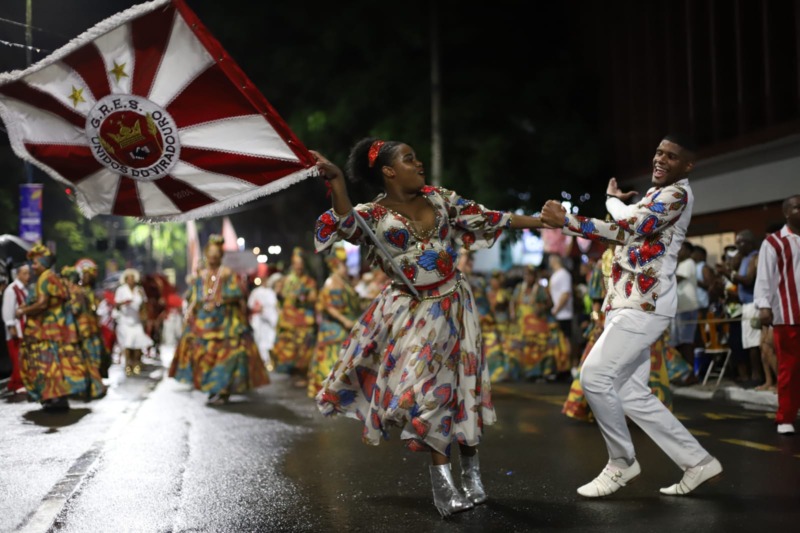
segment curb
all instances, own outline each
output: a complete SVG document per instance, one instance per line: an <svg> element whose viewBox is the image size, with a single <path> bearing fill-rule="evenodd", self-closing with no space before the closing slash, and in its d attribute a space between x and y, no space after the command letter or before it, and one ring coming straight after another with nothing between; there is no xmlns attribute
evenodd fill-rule
<svg viewBox="0 0 800 533"><path fill-rule="evenodd" d="M777 410L778 406L777 393L768 391L757 391L750 389L745 389L735 385L723 384L719 386L698 384L690 386L678 387L673 387L673 396L703 400L720 401L737 405L749 410L772 411Z"/></svg>

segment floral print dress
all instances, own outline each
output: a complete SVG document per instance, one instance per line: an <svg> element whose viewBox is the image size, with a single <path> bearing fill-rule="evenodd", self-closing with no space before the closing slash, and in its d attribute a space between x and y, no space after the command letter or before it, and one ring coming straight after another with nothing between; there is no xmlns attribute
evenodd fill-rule
<svg viewBox="0 0 800 533"><path fill-rule="evenodd" d="M515 354L519 362L519 373L521 378L528 379L556 376L560 373L569 370L570 366L569 358L570 348L569 342L555 320L548 312L548 297L546 288L539 284L529 286L523 282L516 286L513 294L514 306L516 313L517 329L511 339L509 352Z"/></svg>
<svg viewBox="0 0 800 533"><path fill-rule="evenodd" d="M105 394L106 388L102 382L101 369L104 360L110 357L105 348L100 332L99 318L96 312L97 306L94 292L88 287L77 287L75 293L71 295L69 303L66 307L67 312L72 312L77 326L78 338L86 365L88 384L91 388L90 397L96 397Z"/></svg>
<svg viewBox="0 0 800 533"><path fill-rule="evenodd" d="M277 372L291 374L296 373L306 375L313 354L316 338L316 321L314 303L311 298L312 294L317 291L317 282L307 274L300 275L291 271L286 277L281 289L281 295L282 301L278 319L276 340L271 352Z"/></svg>
<svg viewBox="0 0 800 533"><path fill-rule="evenodd" d="M471 290L454 267L459 246L468 250L491 246L510 223L511 215L489 210L446 189L427 186L421 192L435 211L436 221L430 232L419 234L405 217L375 202L360 204L350 213L338 214L329 209L318 218L315 228L316 251L329 250L336 241L346 240L364 247L372 261L380 266L393 280L366 309L342 345L339 358L316 397L318 407L324 415L342 415L360 420L363 425L363 442L374 446L389 437L389 428L402 428L401 437L410 449L417 451L435 451L449 456L452 442L472 446L479 444L484 426L495 422L496 416L491 399L489 373L482 351L477 311ZM360 216L385 245L401 268L403 275L419 292L419 299L412 296L401 278L380 255L356 223L355 216Z"/></svg>
<svg viewBox="0 0 800 533"><path fill-rule="evenodd" d="M246 317L244 292L238 275L223 266L215 273L205 270L201 271L190 288L189 305L195 309L187 322L186 342L179 342L179 349L182 353L179 358L183 363L176 369L175 376L180 381L191 382L199 389L210 394L240 394L270 383L269 376L259 353Z"/></svg>
<svg viewBox="0 0 800 533"><path fill-rule="evenodd" d="M330 283L326 283L321 290L318 298L317 305L319 320L316 346L309 370L309 377L308 394L313 399L322 388L322 384L339 357L340 348L350 332L341 323L326 310L330 308L334 308L345 317L353 321L357 320L361 310L360 299L354 288L348 284L344 284L341 288L333 288Z"/></svg>
<svg viewBox="0 0 800 533"><path fill-rule="evenodd" d="M76 326L72 314L65 311L70 297L69 292L63 280L50 268L41 273L36 283L35 295L32 301L38 301L43 294L47 299L47 307L42 313L27 316L21 349L21 377L30 397L34 401L44 401L74 394L84 393L87 388L87 370L78 342Z"/></svg>

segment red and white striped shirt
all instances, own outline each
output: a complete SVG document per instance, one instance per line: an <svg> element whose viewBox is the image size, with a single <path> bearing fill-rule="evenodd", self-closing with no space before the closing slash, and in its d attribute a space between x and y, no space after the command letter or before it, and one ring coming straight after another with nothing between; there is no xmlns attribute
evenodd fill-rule
<svg viewBox="0 0 800 533"><path fill-rule="evenodd" d="M800 236L794 233L785 225L780 231L767 236L763 242L759 254L754 293L754 301L758 309L769 308L773 313L773 325L800 325Z"/></svg>

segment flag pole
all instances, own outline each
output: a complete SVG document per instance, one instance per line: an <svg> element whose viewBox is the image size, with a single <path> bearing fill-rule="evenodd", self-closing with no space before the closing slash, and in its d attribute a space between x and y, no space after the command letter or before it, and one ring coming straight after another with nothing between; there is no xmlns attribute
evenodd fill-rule
<svg viewBox="0 0 800 533"><path fill-rule="evenodd" d="M389 262L394 270L400 277L416 299L420 301L420 296L417 290L403 272L386 247L377 237L365 221L361 217L358 213L354 213L357 226L364 231Z"/></svg>
<svg viewBox="0 0 800 533"><path fill-rule="evenodd" d="M30 66L32 62L32 0L26 0L26 67ZM24 165L27 183L33 183L33 169L32 165L29 161L25 160Z"/></svg>

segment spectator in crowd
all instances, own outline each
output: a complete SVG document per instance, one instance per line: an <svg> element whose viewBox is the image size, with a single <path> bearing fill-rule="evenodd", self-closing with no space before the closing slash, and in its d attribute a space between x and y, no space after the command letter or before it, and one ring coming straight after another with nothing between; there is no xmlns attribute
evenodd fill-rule
<svg viewBox="0 0 800 533"><path fill-rule="evenodd" d="M28 284L30 280L30 266L24 264L16 269L13 282L8 285L3 292L2 311L2 318L5 326L6 340L12 372L6 389L16 397L25 395L25 390L20 371L20 349L25 322L25 316L16 317L17 308L25 304L28 297Z"/></svg>
<svg viewBox="0 0 800 533"><path fill-rule="evenodd" d="M716 276L714 271L707 263L707 251L703 246L697 245L693 245L691 257L696 262L697 276L698 322L698 326L695 330L695 350L702 349L706 346L704 333L706 333L709 327L716 327L716 324L706 324L705 321L709 319L710 305L710 294L713 290ZM698 367L699 372L703 372L702 368Z"/></svg>
<svg viewBox="0 0 800 533"><path fill-rule="evenodd" d="M551 272L548 285L552 306L551 313L557 322L564 335L570 343L574 345L572 338L573 306L573 285L571 273L565 268L562 257L555 254L550 254L548 261ZM571 349L570 356L570 361L572 368L577 368L579 361L575 354L575 350Z"/></svg>
<svg viewBox="0 0 800 533"><path fill-rule="evenodd" d="M712 288L715 278L715 272L707 263L707 250L702 246L694 244L691 256L696 264L697 290L698 307L698 314L701 319L707 318L710 304L709 292Z"/></svg>
<svg viewBox="0 0 800 533"><path fill-rule="evenodd" d="M749 230L743 230L736 235L735 242L739 259L737 270L731 263L724 263L720 265L720 270L737 288L736 292L741 306L741 323L739 328L733 327L731 331L735 335L740 330L741 347L744 352L744 358L737 361L739 369L739 379L744 383L754 386L762 383L760 352L761 330L753 295L759 252L754 234Z"/></svg>
<svg viewBox="0 0 800 533"><path fill-rule="evenodd" d="M782 205L786 223L779 232L768 235L761 245L754 289L754 299L762 326L773 326L777 366L778 409L776 413L777 433L784 435L795 434L794 422L800 407L800 290L797 282L800 278L800 194L786 198Z"/></svg>
<svg viewBox="0 0 800 533"><path fill-rule="evenodd" d="M676 271L677 287L677 313L673 321L673 329L672 338L676 347L689 365L693 367L694 359L695 333L697 329L698 311L699 305L697 291L697 269L696 264L692 257L693 245L687 241L684 241L678 253L678 263Z"/></svg>

